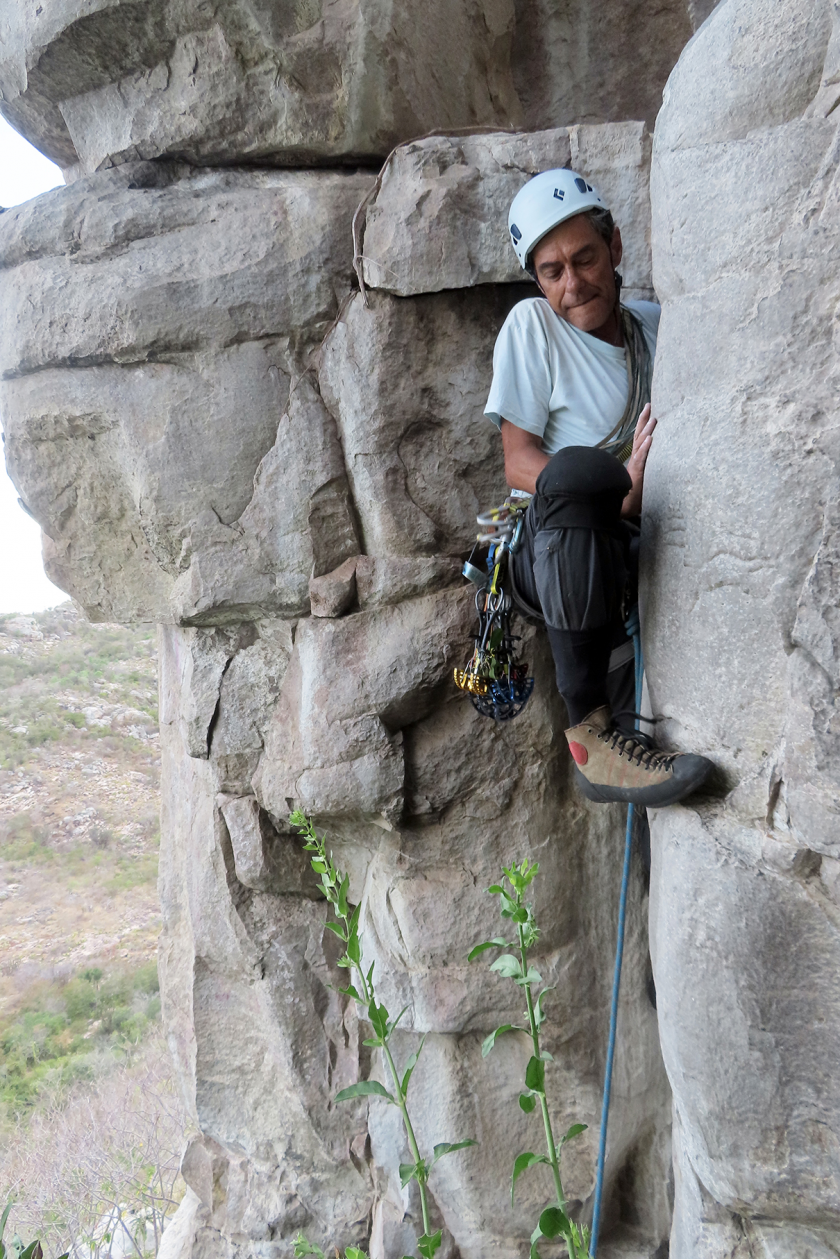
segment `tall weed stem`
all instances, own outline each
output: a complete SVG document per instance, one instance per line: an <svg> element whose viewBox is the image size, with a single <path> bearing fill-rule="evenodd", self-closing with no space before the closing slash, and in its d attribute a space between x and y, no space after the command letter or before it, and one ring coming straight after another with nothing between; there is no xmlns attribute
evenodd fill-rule
<svg viewBox="0 0 840 1259"><path fill-rule="evenodd" d="M395 1019L391 1019L384 1005L377 1002L374 980L374 963L365 972L359 928L360 906L351 907L349 903L349 875L338 870L326 848L324 837L318 835L310 819L299 810L290 815L290 822L305 839L304 849L312 854L311 867L319 877L322 891L333 911L334 920L327 920L326 928L339 937L346 949L337 964L350 972L349 983L338 991L355 1000L364 1010L374 1035L364 1041L364 1045L381 1049L388 1069L393 1091L389 1092L378 1080L365 1080L340 1091L334 1100L343 1101L365 1096L376 1096L397 1107L400 1112L412 1162L399 1166L401 1184L404 1189L413 1179L418 1185L424 1234L418 1238L417 1247L422 1259L433 1259L442 1244L442 1229L432 1233L426 1188L430 1171L441 1157L475 1144L473 1140L435 1144L432 1155L425 1159L421 1156L408 1108L407 1097L410 1080L423 1048L425 1035L409 1058L401 1078L389 1044L394 1031L408 1008L404 1008ZM295 1243L295 1256L316 1255L323 1253L301 1236ZM349 1248L345 1259L358 1253Z"/></svg>
<svg viewBox="0 0 840 1259"><path fill-rule="evenodd" d="M560 1169L560 1155L563 1146L586 1129L584 1124L572 1124L558 1144L554 1139L545 1086L545 1064L553 1061L552 1055L540 1046L540 1029L546 1018L542 1003L552 988L540 988L543 978L528 958L540 935L531 902L526 901L526 893L539 871L539 865L526 859L503 870L503 882L488 889L491 894L499 897L501 917L516 926L516 941L498 937L475 946L469 955L470 962L488 950L516 948L519 954L503 953L491 963L491 970L511 979L524 990L527 1026L505 1024L493 1031L482 1044L482 1057L489 1054L500 1036L517 1031L530 1037L532 1052L525 1070L525 1091L519 1095L519 1106L527 1114L540 1105L547 1153L524 1152L515 1158L511 1181L511 1202L519 1176L533 1165L545 1164L551 1168L556 1201L542 1211L531 1238L530 1259L540 1259L537 1244L541 1238L564 1237L569 1259L588 1259L589 1229L568 1219ZM540 989L535 999L534 988Z"/></svg>

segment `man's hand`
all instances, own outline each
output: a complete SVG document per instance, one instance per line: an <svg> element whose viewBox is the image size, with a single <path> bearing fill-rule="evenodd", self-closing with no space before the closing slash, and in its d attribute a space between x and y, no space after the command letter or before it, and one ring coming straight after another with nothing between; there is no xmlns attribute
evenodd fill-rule
<svg viewBox="0 0 840 1259"><path fill-rule="evenodd" d="M658 421L651 416L651 407L649 403L643 409L638 419L634 435L632 453L626 465L627 470L631 477L632 487L622 504L622 517L638 516L641 512L644 476L646 461L651 447L653 433Z"/></svg>
<svg viewBox="0 0 840 1259"><path fill-rule="evenodd" d="M504 452L506 481L509 487L534 494L536 479L549 461L549 457L542 449L542 439L518 427L509 421L501 419L501 432Z"/></svg>

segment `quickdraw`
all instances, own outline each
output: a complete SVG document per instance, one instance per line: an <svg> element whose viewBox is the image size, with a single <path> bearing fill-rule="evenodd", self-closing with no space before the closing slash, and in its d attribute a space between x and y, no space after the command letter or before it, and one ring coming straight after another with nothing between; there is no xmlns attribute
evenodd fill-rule
<svg viewBox="0 0 840 1259"><path fill-rule="evenodd" d="M477 711L497 721L509 720L519 715L533 691L534 679L528 675L528 663L515 660L515 645L519 638L511 632L512 598L504 586L507 577L509 556L516 552L529 499L511 496L500 506L478 516L477 521L481 531L477 536L473 554L463 567L463 574L478 587L475 599L479 623L472 655L464 669L454 669L455 684L467 693ZM476 547L488 544L486 572L472 563Z"/></svg>

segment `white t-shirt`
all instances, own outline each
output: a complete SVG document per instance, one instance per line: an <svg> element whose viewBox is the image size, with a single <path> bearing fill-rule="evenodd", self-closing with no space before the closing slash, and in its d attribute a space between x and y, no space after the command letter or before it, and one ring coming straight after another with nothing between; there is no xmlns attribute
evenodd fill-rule
<svg viewBox="0 0 840 1259"><path fill-rule="evenodd" d="M625 350L611 345L561 319L542 297L524 299L511 310L498 336L494 351L492 385L484 413L500 428L502 418L542 438L542 450L550 455L569 445L594 446L614 429L624 412L629 394ZM661 307L646 301L628 301L624 303L639 319L652 356L655 352Z"/></svg>

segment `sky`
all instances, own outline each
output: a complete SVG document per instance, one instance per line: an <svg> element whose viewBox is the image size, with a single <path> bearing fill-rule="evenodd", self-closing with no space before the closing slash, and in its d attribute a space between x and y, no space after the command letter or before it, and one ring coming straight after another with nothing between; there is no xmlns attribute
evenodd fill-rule
<svg viewBox="0 0 840 1259"><path fill-rule="evenodd" d="M18 493L4 470L0 470L0 614L12 612L30 613L46 609L66 600L68 596L49 581L43 570L39 527L18 504ZM12 207L64 183L59 168L39 153L0 117L0 207Z"/></svg>

